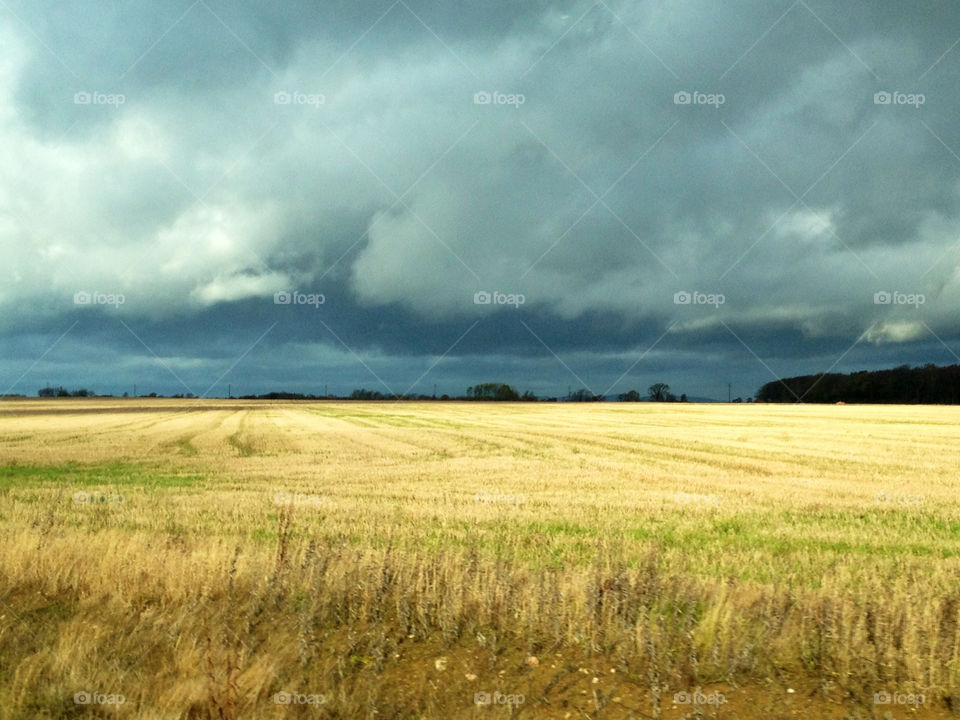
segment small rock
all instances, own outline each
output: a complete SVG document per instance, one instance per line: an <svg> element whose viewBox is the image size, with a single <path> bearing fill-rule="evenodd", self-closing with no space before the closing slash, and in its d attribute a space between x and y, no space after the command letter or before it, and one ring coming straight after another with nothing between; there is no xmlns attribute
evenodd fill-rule
<svg viewBox="0 0 960 720"><path fill-rule="evenodd" d="M526 658L525 662L526 666L535 667L539 665L539 659L535 656L531 655Z"/></svg>
<svg viewBox="0 0 960 720"><path fill-rule="evenodd" d="M594 677L592 680L592 683L595 684L599 683L599 679L598 677Z"/></svg>
<svg viewBox="0 0 960 720"><path fill-rule="evenodd" d="M445 657L441 657L435 660L435 668L439 671L443 671L447 669L448 659Z"/></svg>
<svg viewBox="0 0 960 720"><path fill-rule="evenodd" d="M791 694L795 693L795 690L793 688L789 688L785 691L789 694Z"/></svg>
<svg viewBox="0 0 960 720"><path fill-rule="evenodd" d="M468 681L473 681L477 679L477 675L476 675L472 673L467 673L466 672L465 677Z"/></svg>

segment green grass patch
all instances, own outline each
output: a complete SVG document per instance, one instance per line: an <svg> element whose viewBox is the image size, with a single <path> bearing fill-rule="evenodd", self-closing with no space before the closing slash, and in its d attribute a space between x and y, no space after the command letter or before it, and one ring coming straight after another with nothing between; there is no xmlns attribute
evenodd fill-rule
<svg viewBox="0 0 960 720"><path fill-rule="evenodd" d="M197 475L162 472L143 464L118 462L87 464L68 462L55 465L40 465L8 464L0 465L0 488L12 488L35 487L51 484L63 484L72 487L84 487L104 485L161 489L165 488L191 486L204 479Z"/></svg>

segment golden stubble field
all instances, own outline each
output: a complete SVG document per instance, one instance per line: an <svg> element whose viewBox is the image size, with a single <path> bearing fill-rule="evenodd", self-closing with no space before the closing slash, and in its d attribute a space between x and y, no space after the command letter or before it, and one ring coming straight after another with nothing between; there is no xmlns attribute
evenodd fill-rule
<svg viewBox="0 0 960 720"><path fill-rule="evenodd" d="M0 402L0 718L224 718L796 718L952 717L960 713L960 407L647 404L323 403L217 400L67 399Z"/></svg>

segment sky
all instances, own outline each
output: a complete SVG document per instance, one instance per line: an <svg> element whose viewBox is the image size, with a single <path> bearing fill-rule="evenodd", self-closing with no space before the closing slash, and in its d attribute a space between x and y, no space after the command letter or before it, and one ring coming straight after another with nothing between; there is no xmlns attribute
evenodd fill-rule
<svg viewBox="0 0 960 720"><path fill-rule="evenodd" d="M496 380L547 397L582 388L609 396L661 382L696 398L748 397L776 377L960 361L960 93L960 6L950 1L817 0L468 2L432 0L335 0L273 4L212 0L139 2L0 1L0 392L32 395L48 383L109 394L158 392L218 396L279 391L347 394L360 386L385 393L463 394L469 385Z"/></svg>

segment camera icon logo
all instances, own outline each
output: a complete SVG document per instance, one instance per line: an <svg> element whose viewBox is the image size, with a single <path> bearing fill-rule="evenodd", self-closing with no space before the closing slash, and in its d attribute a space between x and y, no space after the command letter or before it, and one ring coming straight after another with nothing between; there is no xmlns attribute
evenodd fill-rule
<svg viewBox="0 0 960 720"><path fill-rule="evenodd" d="M90 497L88 493L84 491L80 491L73 494L73 502L76 504L86 504L90 501Z"/></svg>
<svg viewBox="0 0 960 720"><path fill-rule="evenodd" d="M291 103L291 93L284 91L280 91L274 94L274 103L278 105L287 105Z"/></svg>
<svg viewBox="0 0 960 720"><path fill-rule="evenodd" d="M85 91L81 91L74 94L74 103L80 105L86 105L91 104L91 94Z"/></svg>
<svg viewBox="0 0 960 720"><path fill-rule="evenodd" d="M486 291L479 291L474 294L474 304L481 305L491 304L492 297L490 293Z"/></svg>
<svg viewBox="0 0 960 720"><path fill-rule="evenodd" d="M73 300L74 304L79 305L87 305L91 303L91 296L89 292L83 291L79 291L74 293Z"/></svg>
<svg viewBox="0 0 960 720"><path fill-rule="evenodd" d="M874 304L879 305L887 305L891 304L892 298L892 294L887 291L879 291L874 294Z"/></svg>
<svg viewBox="0 0 960 720"><path fill-rule="evenodd" d="M475 705L491 705L491 696L489 692L477 692L474 696L474 701Z"/></svg>
<svg viewBox="0 0 960 720"><path fill-rule="evenodd" d="M687 105L691 104L691 100L692 98L690 93L686 91L680 91L674 94L674 103L677 105Z"/></svg>
<svg viewBox="0 0 960 720"><path fill-rule="evenodd" d="M691 304L692 297L690 292L685 291L680 291L675 293L673 299L674 303L678 305L687 305Z"/></svg>
<svg viewBox="0 0 960 720"><path fill-rule="evenodd" d="M692 699L689 692L682 691L674 694L673 700L674 704L680 705L685 704L690 704Z"/></svg>
<svg viewBox="0 0 960 720"><path fill-rule="evenodd" d="M491 104L491 94L486 91L479 91L474 93L473 100L475 105L487 105Z"/></svg>
<svg viewBox="0 0 960 720"><path fill-rule="evenodd" d="M280 305L287 305L291 303L292 296L289 292L285 291L279 291L274 294L274 303Z"/></svg>
<svg viewBox="0 0 960 720"><path fill-rule="evenodd" d="M74 703L80 705L87 705L92 703L92 697L91 693L83 691L84 692L78 692L74 694Z"/></svg>
<svg viewBox="0 0 960 720"><path fill-rule="evenodd" d="M287 692L277 692L273 697L274 703L281 705L288 705L291 703L292 697L291 693Z"/></svg>
<svg viewBox="0 0 960 720"><path fill-rule="evenodd" d="M874 105L887 105L891 104L891 93L886 91L880 91L874 94Z"/></svg>
<svg viewBox="0 0 960 720"><path fill-rule="evenodd" d="M892 697L890 693L885 691L881 691L874 694L874 704L892 704Z"/></svg>

